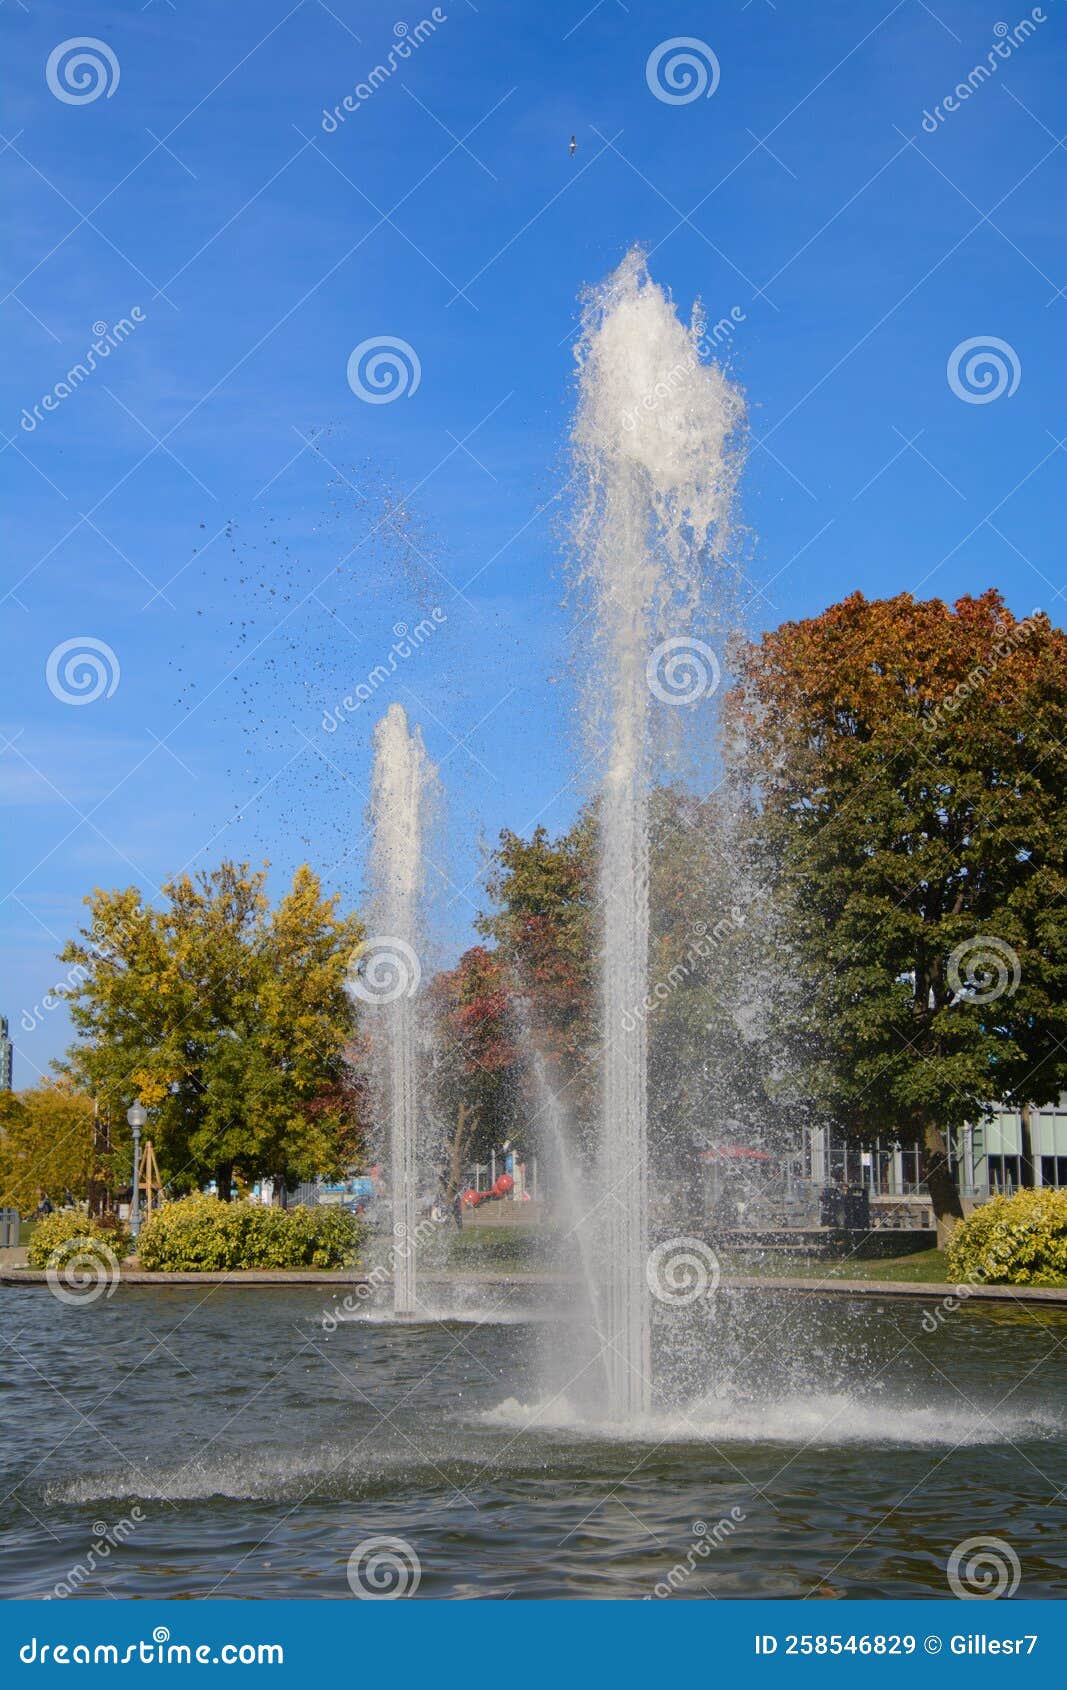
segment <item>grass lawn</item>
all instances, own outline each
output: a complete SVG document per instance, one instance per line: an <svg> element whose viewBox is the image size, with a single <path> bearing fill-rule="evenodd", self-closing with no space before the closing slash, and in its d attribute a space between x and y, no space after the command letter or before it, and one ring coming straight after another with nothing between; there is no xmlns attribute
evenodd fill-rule
<svg viewBox="0 0 1067 1690"><path fill-rule="evenodd" d="M719 1252L724 1276L834 1281L838 1280L925 1283L949 1287L945 1251L928 1249L911 1254L884 1258L788 1256L770 1250L761 1255ZM469 1226L450 1240L448 1262L453 1268L512 1270L552 1268L557 1265L554 1249L554 1234L538 1228ZM1067 1288L1066 1279L1055 1282L1055 1286Z"/></svg>
<svg viewBox="0 0 1067 1690"><path fill-rule="evenodd" d="M516 1267L538 1267L551 1265L553 1235L535 1227L467 1225L449 1239L448 1263L455 1266Z"/></svg>
<svg viewBox="0 0 1067 1690"><path fill-rule="evenodd" d="M802 1258L776 1257L771 1253L758 1260L736 1256L723 1260L723 1268L727 1275L766 1277L862 1280L948 1284L945 1251L929 1249L914 1254L892 1258ZM1045 1288L1067 1288L1067 1279L1058 1279Z"/></svg>
<svg viewBox="0 0 1067 1690"><path fill-rule="evenodd" d="M929 1249L909 1255L876 1259L853 1257L839 1258L789 1257L769 1252L757 1259L735 1256L724 1262L725 1272L762 1277L776 1277L946 1283L946 1260L944 1250Z"/></svg>

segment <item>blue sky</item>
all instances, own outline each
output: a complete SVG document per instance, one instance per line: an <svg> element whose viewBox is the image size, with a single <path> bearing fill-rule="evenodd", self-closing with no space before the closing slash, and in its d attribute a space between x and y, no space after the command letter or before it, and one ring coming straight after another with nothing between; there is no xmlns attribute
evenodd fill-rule
<svg viewBox="0 0 1067 1690"><path fill-rule="evenodd" d="M321 718L437 606L435 630L377 696L401 698L422 726L447 788L438 935L443 957L463 944L478 904L479 844L505 827L566 826L581 799L557 530L579 293L639 242L684 312L699 294L713 320L737 311L726 359L748 397L754 439L744 485L751 627L817 612L851 590L949 597L998 585L1016 610L1062 611L1062 344L1067 313L1066 156L1057 139L1067 48L1062 5L1049 0L1019 45L1001 29L1030 16L952 0L657 7L646 0L507 4L453 0L438 9L303 0L299 5L152 1L146 6L7 6L6 420L8 684L1 772L7 808L2 1005L17 1041L16 1084L30 1084L68 1040L64 1010L35 1010L64 973L53 958L92 885L142 884L231 855L271 860L276 882L304 857L351 900L360 896L372 703L326 734ZM420 377L392 403L366 403L346 379L353 348L388 336L412 348ZM646 68L661 44L688 36L719 69L714 93L672 104L653 93ZM107 685L93 703L72 705L47 684L50 654L85 637L103 643ZM1005 378L963 399L947 373L957 348L994 337ZM53 50L82 36L105 44L98 98L63 80L63 55L47 80ZM134 326L70 395L40 406L100 331L125 319ZM322 121L406 36L422 38L339 124ZM943 99L992 53L996 68L948 111Z"/></svg>

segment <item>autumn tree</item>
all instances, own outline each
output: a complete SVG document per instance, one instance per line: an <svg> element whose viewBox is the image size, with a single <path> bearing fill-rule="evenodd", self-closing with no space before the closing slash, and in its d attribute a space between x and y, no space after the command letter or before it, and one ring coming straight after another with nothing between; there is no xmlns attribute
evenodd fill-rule
<svg viewBox="0 0 1067 1690"><path fill-rule="evenodd" d="M74 966L70 1013L81 1038L68 1057L68 1073L124 1128L126 1106L137 1095L147 1107L163 1175L177 1190L197 1187L214 1175L221 1196L228 1199L233 1173L292 1181L336 1169L353 1110L344 1050L352 1030L352 1006L344 987L346 965L363 932L357 918L339 915L337 898L323 898L318 878L305 866L296 871L291 887L272 911L265 889L266 873L228 861L212 872L165 883L162 908L147 903L136 888L95 892L88 900L90 922L60 957Z"/></svg>
<svg viewBox="0 0 1067 1690"><path fill-rule="evenodd" d="M646 1003L627 1006L620 1026L603 1028L598 976L597 829L595 805L557 840L539 827L528 841L506 831L501 837L487 886L498 907L477 924L494 940L534 1040L581 1148L594 1149L599 1096L601 1038L626 1040L640 1018L648 1028L651 1149L660 1170L693 1178L696 1150L727 1137L766 1138L783 1120L776 1066L783 1065L764 1012L768 983L764 929L768 911L747 835L737 829L730 805L718 794L702 796L678 784L659 784L650 795L650 911L649 994Z"/></svg>
<svg viewBox="0 0 1067 1690"><path fill-rule="evenodd" d="M904 595L873 603L856 594L816 618L784 625L747 649L728 715L733 766L753 792L753 830L784 912L779 961L799 983L792 1010L805 1036L806 1082L832 1122L861 1139L898 1135L924 1143L927 1183L938 1217L950 1224L962 1211L946 1135L986 1112L992 1100L1050 1102L1067 1080L1067 638L1040 612L1018 622L996 591L949 606Z"/></svg>
<svg viewBox="0 0 1067 1690"><path fill-rule="evenodd" d="M481 934L494 941L498 964L505 972L508 986L529 1022L529 1031L575 1121L587 1124L595 1114L599 1012L596 989L595 824L588 811L565 833L553 840L542 826L527 840L505 829L493 856L486 889L496 907L474 923Z"/></svg>
<svg viewBox="0 0 1067 1690"><path fill-rule="evenodd" d="M45 1194L56 1204L62 1203L67 1193L77 1201L86 1197L94 1167L94 1112L92 1099L65 1082L55 1082L16 1093L0 1092L0 1206L15 1208L26 1214L33 1211Z"/></svg>
<svg viewBox="0 0 1067 1690"><path fill-rule="evenodd" d="M465 951L454 969L438 975L431 984L429 996L434 1032L434 1058L431 1084L443 1135L445 1183L450 1198L461 1188L464 1168L472 1160L487 1161L490 1152L513 1135L521 1115L521 1057L515 1042L507 967L500 956L480 945Z"/></svg>

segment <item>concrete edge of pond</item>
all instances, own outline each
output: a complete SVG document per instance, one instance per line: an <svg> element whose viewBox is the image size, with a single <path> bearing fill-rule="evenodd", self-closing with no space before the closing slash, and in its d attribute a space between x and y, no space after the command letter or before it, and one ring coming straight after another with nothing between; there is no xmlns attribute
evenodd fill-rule
<svg viewBox="0 0 1067 1690"><path fill-rule="evenodd" d="M813 1294L833 1294L866 1297L943 1300L951 1295L965 1301L1038 1302L1067 1306L1067 1287L1011 1286L957 1286L950 1283L742 1276L724 1276L720 1282L723 1289L761 1289ZM159 1272L122 1268L116 1282L130 1287L147 1286L227 1285L244 1289L270 1289L278 1287L342 1287L352 1290L372 1284L371 1279L342 1272L262 1270ZM566 1281L567 1276L553 1272L457 1271L423 1274L422 1282L432 1284L515 1286L549 1285ZM48 1283L47 1273L37 1269L0 1267L0 1287L42 1286Z"/></svg>

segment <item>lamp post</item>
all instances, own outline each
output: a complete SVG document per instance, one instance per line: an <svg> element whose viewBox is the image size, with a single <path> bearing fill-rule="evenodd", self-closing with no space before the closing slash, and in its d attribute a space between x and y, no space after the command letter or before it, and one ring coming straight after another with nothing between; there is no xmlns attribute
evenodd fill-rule
<svg viewBox="0 0 1067 1690"><path fill-rule="evenodd" d="M132 1240L137 1241L140 1229L140 1212L139 1195L140 1173L140 1132L147 1120L147 1113L140 1101L135 1101L128 1110L126 1118L132 1130L133 1144L133 1166L132 1197L130 1215L130 1228Z"/></svg>

